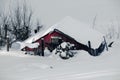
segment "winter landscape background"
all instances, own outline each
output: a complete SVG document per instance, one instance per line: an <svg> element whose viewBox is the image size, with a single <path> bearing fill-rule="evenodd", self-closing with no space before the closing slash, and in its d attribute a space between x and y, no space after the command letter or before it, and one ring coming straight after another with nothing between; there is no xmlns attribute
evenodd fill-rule
<svg viewBox="0 0 120 80"><path fill-rule="evenodd" d="M44 25L49 26L53 25L54 24L58 21L62 19L66 16L70 16L92 25L93 18L97 15L97 21L95 22L100 23L108 23L112 21L116 21L120 20L120 14L119 16L120 12L119 8L120 6L120 1L118 0L74 0L76 1L72 0L49 0L51 1L45 0L26 0L27 4L31 6L34 12L35 17L40 18L41 21ZM1 0L0 4L1 8L0 6L0 11L4 11L10 9L7 7L14 6L15 6L17 1L21 2L21 3L25 0Z"/></svg>
<svg viewBox="0 0 120 80"><path fill-rule="evenodd" d="M120 78L120 62L119 64L120 56L120 49L119 51L120 45L120 1L118 0L48 0L0 0L0 80L108 80L106 79L113 80L119 80ZM41 31L55 24L67 16L70 16L78 20L78 21L83 22L89 25L89 27L104 34L108 43L112 41L114 41L112 47L108 49L108 51L105 50L101 55L96 57L90 56L87 52L83 51L77 51L77 53L74 57L67 60L63 60L58 56L60 55L51 54L50 52L46 51L45 50L46 55L50 55L51 56L45 57L36 56L30 55L25 55L25 53L19 50L11 49L8 53L6 50L7 45L6 41L9 37L9 43L11 46L14 42L19 41L23 41ZM93 44L97 44L97 39L99 38L96 38L96 42ZM91 37L90 34L87 36Z"/></svg>

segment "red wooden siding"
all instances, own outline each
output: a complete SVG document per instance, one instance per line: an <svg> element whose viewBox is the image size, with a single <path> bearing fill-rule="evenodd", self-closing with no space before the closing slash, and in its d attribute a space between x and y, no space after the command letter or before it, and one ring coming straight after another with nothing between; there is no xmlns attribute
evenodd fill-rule
<svg viewBox="0 0 120 80"><path fill-rule="evenodd" d="M87 50L87 46L80 43L75 40L71 37L56 29L54 31L49 33L42 37L43 39L44 37L44 41L45 45L44 47L49 47L49 45L51 42L51 37L54 36L61 37L63 41L72 43L73 44L76 46L76 49L83 49L83 48ZM41 44L41 38L40 38L34 42L32 43L39 42L37 43ZM35 50L27 47L26 49L32 51L30 50Z"/></svg>

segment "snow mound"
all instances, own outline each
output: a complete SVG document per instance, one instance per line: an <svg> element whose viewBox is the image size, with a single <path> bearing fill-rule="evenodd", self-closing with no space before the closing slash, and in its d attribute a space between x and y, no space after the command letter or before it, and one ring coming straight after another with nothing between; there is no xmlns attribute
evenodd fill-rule
<svg viewBox="0 0 120 80"><path fill-rule="evenodd" d="M20 50L24 48L26 46L30 48L37 48L39 45L39 43L31 43L33 44L29 43L20 42L16 42L14 43L13 43L11 48L16 50Z"/></svg>
<svg viewBox="0 0 120 80"><path fill-rule="evenodd" d="M9 52L5 50L0 50L0 56L9 56L22 57L30 57L30 55L26 55L23 53L26 53L18 50L10 50Z"/></svg>
<svg viewBox="0 0 120 80"><path fill-rule="evenodd" d="M16 42L12 44L11 48L16 50L20 50L21 49L21 45L17 42Z"/></svg>
<svg viewBox="0 0 120 80"><path fill-rule="evenodd" d="M46 56L46 57L51 55L52 53L48 50L47 46L44 51L44 56Z"/></svg>

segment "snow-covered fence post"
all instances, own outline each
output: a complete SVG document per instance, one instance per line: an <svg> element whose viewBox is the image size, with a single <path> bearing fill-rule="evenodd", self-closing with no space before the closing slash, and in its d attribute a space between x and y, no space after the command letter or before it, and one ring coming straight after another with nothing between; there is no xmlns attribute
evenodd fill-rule
<svg viewBox="0 0 120 80"><path fill-rule="evenodd" d="M41 41L42 52L42 56L44 56L44 38L42 38Z"/></svg>

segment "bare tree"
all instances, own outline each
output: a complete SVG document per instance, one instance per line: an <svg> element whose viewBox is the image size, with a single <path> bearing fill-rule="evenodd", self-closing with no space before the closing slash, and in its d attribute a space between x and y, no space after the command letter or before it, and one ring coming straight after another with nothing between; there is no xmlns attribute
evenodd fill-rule
<svg viewBox="0 0 120 80"><path fill-rule="evenodd" d="M117 38L120 39L120 25L118 25L118 33Z"/></svg>
<svg viewBox="0 0 120 80"><path fill-rule="evenodd" d="M22 41L26 39L30 36L31 31L30 27L31 27L32 14L32 10L28 8L27 4L26 3L25 1L21 7L18 2L18 5L14 8L16 9L12 9L14 10L10 12L12 12L11 15L12 15L11 18L11 26L13 27L12 31L13 29L12 33L15 35L16 39L17 40Z"/></svg>
<svg viewBox="0 0 120 80"><path fill-rule="evenodd" d="M115 39L119 39L119 25L117 26L115 22L111 21L111 23L108 27L108 32L107 30L106 38L109 40Z"/></svg>
<svg viewBox="0 0 120 80"><path fill-rule="evenodd" d="M32 17L33 13L31 7L30 9L26 3L26 2L25 0L23 4L20 4L19 1L15 7L14 4L12 8L11 6L9 10L9 16L8 13L6 15L3 11L2 16L0 13L0 45L5 46L3 45L4 41L6 45L5 39L7 38L7 34L9 36L9 40L10 44L11 44L16 41L22 41L26 39L30 36L31 36L31 31L32 21ZM42 24L41 26L38 19L37 24L37 28L35 28L39 31L42 26Z"/></svg>
<svg viewBox="0 0 120 80"><path fill-rule="evenodd" d="M96 23L97 15L97 13L93 19L92 27L94 30Z"/></svg>
<svg viewBox="0 0 120 80"><path fill-rule="evenodd" d="M117 16L116 19L118 28L117 37L118 40L120 37L120 24Z"/></svg>
<svg viewBox="0 0 120 80"><path fill-rule="evenodd" d="M0 26L0 46L4 46L6 43L6 39L8 34L7 30L9 29L9 17L4 14L2 14L0 18L1 23Z"/></svg>
<svg viewBox="0 0 120 80"><path fill-rule="evenodd" d="M34 33L36 34L37 33L41 30L42 27L43 29L43 25L41 25L39 19L37 19L36 22L36 29L34 29Z"/></svg>

